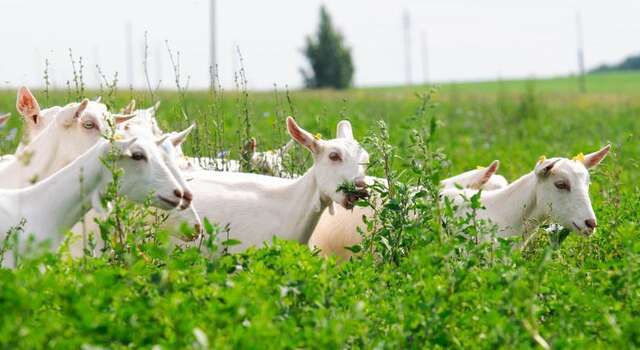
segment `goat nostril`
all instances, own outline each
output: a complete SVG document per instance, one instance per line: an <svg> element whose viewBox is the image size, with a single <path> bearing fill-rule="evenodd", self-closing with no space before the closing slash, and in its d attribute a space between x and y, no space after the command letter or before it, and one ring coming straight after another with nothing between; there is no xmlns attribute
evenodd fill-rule
<svg viewBox="0 0 640 350"><path fill-rule="evenodd" d="M186 200L187 201L191 202L193 198L193 194L189 191L185 191L182 198Z"/></svg>
<svg viewBox="0 0 640 350"><path fill-rule="evenodd" d="M587 219L586 221L585 219L585 224L588 228L593 229L595 229L597 225L595 220L593 219Z"/></svg>
<svg viewBox="0 0 640 350"><path fill-rule="evenodd" d="M174 192L175 196L179 197L177 198L182 198L183 196L182 190L181 192L179 189L175 189Z"/></svg>

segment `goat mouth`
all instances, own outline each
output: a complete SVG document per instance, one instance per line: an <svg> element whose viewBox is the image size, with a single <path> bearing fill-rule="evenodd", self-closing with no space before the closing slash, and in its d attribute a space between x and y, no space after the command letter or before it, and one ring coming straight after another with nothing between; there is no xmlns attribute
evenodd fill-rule
<svg viewBox="0 0 640 350"><path fill-rule="evenodd" d="M364 189L356 189L358 190L345 194L346 197L344 201L343 206L347 209L353 209L355 205L356 202L361 199L366 199L369 197L369 193Z"/></svg>
<svg viewBox="0 0 640 350"><path fill-rule="evenodd" d="M180 200L177 201L166 198L160 195L157 195L157 198L161 200L163 202L169 205L171 209L175 208L179 206L180 206Z"/></svg>
<svg viewBox="0 0 640 350"><path fill-rule="evenodd" d="M587 229L583 229L580 227L574 222L572 222L572 224L576 229L579 233L586 237L588 237L590 236L592 232L591 231Z"/></svg>
<svg viewBox="0 0 640 350"><path fill-rule="evenodd" d="M191 201L189 201L183 200L182 203L179 208L180 210L184 210L190 207L191 203Z"/></svg>

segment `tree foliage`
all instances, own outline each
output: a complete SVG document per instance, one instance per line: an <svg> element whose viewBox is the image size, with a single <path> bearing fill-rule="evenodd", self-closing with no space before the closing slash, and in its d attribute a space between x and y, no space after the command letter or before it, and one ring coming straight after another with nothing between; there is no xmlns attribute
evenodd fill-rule
<svg viewBox="0 0 640 350"><path fill-rule="evenodd" d="M334 28L329 14L324 6L320 8L320 21L317 33L313 37L309 35L306 39L306 46L303 51L309 62L310 70L301 69L306 88L325 88L329 87L339 89L344 89L350 87L353 79L354 69L351 54L351 49L345 45L343 36L338 30Z"/></svg>
<svg viewBox="0 0 640 350"><path fill-rule="evenodd" d="M624 60L618 64L610 65L602 65L593 70L593 72L602 72L617 71L640 70L640 54L628 57Z"/></svg>

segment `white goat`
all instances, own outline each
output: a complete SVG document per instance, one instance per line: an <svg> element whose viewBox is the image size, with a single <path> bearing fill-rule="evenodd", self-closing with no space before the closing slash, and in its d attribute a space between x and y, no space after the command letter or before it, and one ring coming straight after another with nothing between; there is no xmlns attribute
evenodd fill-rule
<svg viewBox="0 0 640 350"><path fill-rule="evenodd" d="M188 222L192 223L196 233L201 233L201 223L200 218L192 204L193 195L186 180L176 163L176 149L187 137L195 125L193 125L182 132L165 135L159 139L156 139L151 131L134 123L130 126L128 122L124 127L119 128L118 135L121 137L135 137L139 139L150 140L155 140L160 150L160 155L168 170L173 174L175 179L179 186L176 190L175 195L181 199L180 209L185 211L184 217L188 218ZM87 232L100 232L94 219L104 217L106 213L100 213L92 210L83 218L83 222L78 223L73 227L72 231L78 234L82 233L82 240L74 242L70 248L72 256L78 257L82 255L87 245ZM172 225L165 225L164 228L178 233L182 222L173 222ZM95 246L98 250L104 246L104 243L99 235L95 235Z"/></svg>
<svg viewBox="0 0 640 350"><path fill-rule="evenodd" d="M252 246L260 246L275 237L296 241L306 244L323 210L328 207L333 208L333 201L346 208L353 208L354 203L360 196L364 196L364 179L365 165L368 161L368 154L353 138L350 122L342 121L338 124L338 138L331 140L316 140L313 135L299 127L290 116L287 120L287 127L292 138L305 147L313 154L314 164L303 176L294 180L252 174L205 171L195 171L189 174L193 179L190 186L198 193L193 202L199 214L223 226L228 226L230 238L239 240L241 244L230 247L230 251L237 252ZM346 195L337 189L344 182L352 182L359 190L359 196ZM180 213L170 214L175 219L180 219Z"/></svg>
<svg viewBox="0 0 640 350"><path fill-rule="evenodd" d="M23 118L26 126L24 131L24 135L18 147L17 151L20 151L24 146L30 142L52 122L57 114L63 107L57 106L52 106L42 110L37 100L27 87L21 87L18 91L16 104L16 108ZM99 97L92 102L96 104L100 104L101 98Z"/></svg>
<svg viewBox="0 0 640 350"><path fill-rule="evenodd" d="M57 248L62 238L61 233L67 230L83 216L89 208L102 209L100 196L112 178L111 172L103 165L102 159L112 148L111 144L105 140L101 140L72 163L36 185L21 189L0 190L0 240L4 241L6 233L12 228L18 226L22 218L26 219L26 224L22 227L24 234L34 234L36 244L51 239L53 248ZM179 186L173 175L167 168L155 143L144 140L130 140L113 142L119 153L117 161L118 166L124 169L124 175L121 180L121 192L134 201L142 202L146 200L150 192L155 192L151 204L164 209L173 209L180 205L181 198L176 196ZM24 249L24 236L18 236L19 251ZM13 257L9 254L9 259L5 263L13 265ZM79 183L79 177L83 177L83 187Z"/></svg>
<svg viewBox="0 0 640 350"><path fill-rule="evenodd" d="M595 167L604 159L610 149L610 144L599 150L585 156L580 156L572 160L565 158L540 159L532 172L523 176L505 188L481 193L480 201L485 208L478 211L477 216L481 219L486 219L498 226L498 235L504 237L508 236L523 235L528 238L531 231L537 227L538 223L546 219L589 237L594 232L597 225L595 215L591 205L589 190L590 179L588 169ZM458 205L458 214L462 215L469 211L468 204L464 203L463 196L468 198L474 194L473 190L446 189L442 195Z"/></svg>
<svg viewBox="0 0 640 350"><path fill-rule="evenodd" d="M108 130L107 119L113 117L107 112L106 106L85 99L80 103L72 103L60 109L50 121L44 130L32 129L31 135L36 134L31 142L18 151L15 158L7 162L0 170L0 188L18 188L27 186L47 177L71 162L96 143L100 139L102 134ZM129 117L115 116L114 120L117 124L126 121Z"/></svg>
<svg viewBox="0 0 640 350"><path fill-rule="evenodd" d="M345 210L341 208L336 208L335 215L324 211L309 241L310 249L318 248L323 256L334 255L343 260L347 260L354 254L346 248L360 243L363 239L357 228L366 233L366 227L363 222L363 217L372 218L375 213L371 207L356 207L351 210ZM465 188L487 189L494 188L500 188L506 181L503 176L495 175L500 163L494 160L489 166L465 172L456 176L441 181L442 189L454 189L458 186ZM367 183L377 182L385 184L383 179L368 177Z"/></svg>

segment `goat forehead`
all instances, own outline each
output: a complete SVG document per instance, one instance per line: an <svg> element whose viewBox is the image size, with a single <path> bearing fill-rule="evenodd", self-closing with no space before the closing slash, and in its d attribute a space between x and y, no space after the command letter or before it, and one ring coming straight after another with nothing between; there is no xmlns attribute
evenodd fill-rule
<svg viewBox="0 0 640 350"><path fill-rule="evenodd" d="M95 103L90 103L80 116L80 120L94 120L100 122L107 119L108 113L107 107L101 104L97 104Z"/></svg>
<svg viewBox="0 0 640 350"><path fill-rule="evenodd" d="M342 139L335 139L333 140L327 141L328 146L329 145L340 149L344 152L355 157L358 157L364 153L366 153L362 147L354 140Z"/></svg>
<svg viewBox="0 0 640 350"><path fill-rule="evenodd" d="M562 159L556 166L556 172L563 175L568 178L576 178L582 180L588 180L589 176L588 171L582 162L566 159Z"/></svg>

